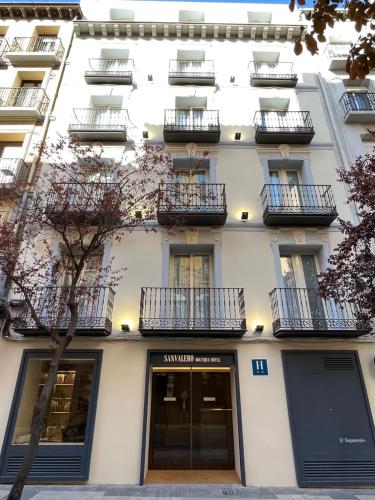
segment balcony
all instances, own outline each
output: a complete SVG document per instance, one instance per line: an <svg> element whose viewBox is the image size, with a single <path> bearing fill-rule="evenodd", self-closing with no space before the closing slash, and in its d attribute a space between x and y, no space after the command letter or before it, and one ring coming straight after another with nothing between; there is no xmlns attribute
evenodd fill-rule
<svg viewBox="0 0 375 500"><path fill-rule="evenodd" d="M169 73L168 78L169 84L176 85L205 85L210 86L215 85L215 79L214 62L211 60L169 60Z"/></svg>
<svg viewBox="0 0 375 500"><path fill-rule="evenodd" d="M6 53L6 56L10 63L15 66L41 66L45 65L50 66L56 66L60 64L64 53L64 48L60 39L56 37L41 36L39 37L18 37L14 38L10 45L9 49Z"/></svg>
<svg viewBox="0 0 375 500"><path fill-rule="evenodd" d="M324 300L318 296L315 289L295 288L276 288L270 294L273 322L273 334L277 337L325 337L329 338L338 337L357 337L369 333L370 329L369 325L357 318L359 311L357 307L353 304L346 302L337 303L332 300Z"/></svg>
<svg viewBox="0 0 375 500"><path fill-rule="evenodd" d="M350 44L329 44L326 48L325 53L329 61L329 70L333 71L338 70L345 70L348 57L351 46Z"/></svg>
<svg viewBox="0 0 375 500"><path fill-rule="evenodd" d="M261 193L261 197L263 212L263 220L265 225L290 226L296 225L311 226L328 226L334 221L337 216L337 212L332 192L331 186L327 185L299 185L277 184L266 184Z"/></svg>
<svg viewBox="0 0 375 500"><path fill-rule="evenodd" d="M174 109L165 110L164 127L164 141L172 143L187 143L191 142L200 143L219 143L221 133L219 119L219 110Z"/></svg>
<svg viewBox="0 0 375 500"><path fill-rule="evenodd" d="M22 159L16 158L0 158L0 193L2 196L9 195L22 195L23 193L22 185L27 183L29 172L29 167Z"/></svg>
<svg viewBox="0 0 375 500"><path fill-rule="evenodd" d="M32 88L20 87L18 88L0 88L0 120L6 120L8 119L13 120L32 119L36 120L43 119L47 111L49 100L43 88Z"/></svg>
<svg viewBox="0 0 375 500"><path fill-rule="evenodd" d="M68 128L69 133L76 136L81 141L126 141L127 110L119 108L75 108L73 111L73 118Z"/></svg>
<svg viewBox="0 0 375 500"><path fill-rule="evenodd" d="M76 183L55 183L46 201L46 213L51 221L57 224L73 224L83 222L88 225L97 226L103 226L116 225L119 221L118 195L119 191L119 187L117 183L108 182L106 183L88 182Z"/></svg>
<svg viewBox="0 0 375 500"><path fill-rule="evenodd" d="M183 336L194 337L198 336L209 337L241 337L246 331L245 306L243 289L237 288L142 288L141 295L139 330L143 336Z"/></svg>
<svg viewBox="0 0 375 500"><path fill-rule="evenodd" d="M112 328L112 313L114 298L114 291L108 287L98 286L100 287L80 287L77 292L80 297L79 306L79 312L76 333L77 336L106 336L111 334ZM66 306L69 287L61 286L47 286L38 290L33 297L33 305L41 321L41 323L51 328L56 328L60 335L66 334L70 319L70 315ZM22 299L14 299L9 302L9 306L13 314L13 325L14 331L25 336L41 336L46 335L43 329L40 329L31 316L30 312L25 303Z"/></svg>
<svg viewBox="0 0 375 500"><path fill-rule="evenodd" d="M202 226L219 226L225 224L227 216L227 210L225 188L225 184L193 184L174 183L160 186L160 193L157 210L157 216L159 224L167 226L173 225Z"/></svg>
<svg viewBox="0 0 375 500"><path fill-rule="evenodd" d="M257 111L254 116L255 140L257 144L310 144L315 134L311 119L310 112L306 111Z"/></svg>
<svg viewBox="0 0 375 500"><path fill-rule="evenodd" d="M85 71L85 79L88 84L116 84L131 85L133 82L134 65L133 60L127 59L107 59L102 58L98 59L89 59L89 63L90 69Z"/></svg>
<svg viewBox="0 0 375 500"><path fill-rule="evenodd" d="M293 72L293 63L289 62L273 63L251 61L249 65L251 86L258 87L295 87L298 80L297 74Z"/></svg>
<svg viewBox="0 0 375 500"><path fill-rule="evenodd" d="M375 123L375 93L364 93L345 92L340 99L340 103L344 113L344 119L345 123Z"/></svg>

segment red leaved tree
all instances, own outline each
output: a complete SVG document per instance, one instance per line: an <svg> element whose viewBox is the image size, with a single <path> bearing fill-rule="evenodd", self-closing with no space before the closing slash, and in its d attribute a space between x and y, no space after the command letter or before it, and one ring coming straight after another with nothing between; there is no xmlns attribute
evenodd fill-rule
<svg viewBox="0 0 375 500"><path fill-rule="evenodd" d="M26 200L13 217L0 225L0 271L6 280L9 295L12 299L9 305L18 304L17 308L9 308L9 324L16 330L30 329L46 336L52 344L48 375L33 412L28 450L7 499L20 499L24 485L35 457L43 429L43 420L57 375L59 363L75 335L82 318L82 310L94 311L106 291L118 283L123 273L121 269L113 270L111 261L103 263L103 248L106 243L120 240L135 228L141 226L147 231L148 222L156 219L157 203L160 197L159 186L170 180L172 172L172 160L163 147L145 146L130 153L131 157L122 161L106 160L100 146L85 146L70 138L61 138L57 143L45 146L41 151L40 174L35 187L28 185Z"/></svg>
<svg viewBox="0 0 375 500"><path fill-rule="evenodd" d="M375 150L374 152L357 158L354 165L347 171L342 169L338 171L340 181L346 184L349 191L348 203L355 203L360 221L356 224L339 219L340 227L344 237L328 260L331 267L319 275L319 293L324 298L330 297L339 302L346 300L358 306L358 319L368 321L375 318Z"/></svg>

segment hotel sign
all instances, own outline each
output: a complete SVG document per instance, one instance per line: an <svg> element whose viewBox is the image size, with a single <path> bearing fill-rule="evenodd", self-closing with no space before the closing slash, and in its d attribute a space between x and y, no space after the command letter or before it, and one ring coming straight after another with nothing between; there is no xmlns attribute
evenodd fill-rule
<svg viewBox="0 0 375 500"><path fill-rule="evenodd" d="M231 366L235 364L234 353L197 352L151 352L151 364L158 366Z"/></svg>

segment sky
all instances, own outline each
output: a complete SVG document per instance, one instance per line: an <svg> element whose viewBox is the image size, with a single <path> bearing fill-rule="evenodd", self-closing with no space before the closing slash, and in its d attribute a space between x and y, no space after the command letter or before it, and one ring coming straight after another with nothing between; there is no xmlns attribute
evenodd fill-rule
<svg viewBox="0 0 375 500"><path fill-rule="evenodd" d="M251 5L252 4L263 4L267 3L282 4L288 4L290 0L251 0L253 1L245 0L179 0L177 1L196 2L219 3L242 3ZM34 3L38 4L43 3L79 3L81 0L0 0L0 4L7 3ZM313 0L306 0L306 3L304 7L311 7L313 3ZM177 0L163 0L169 2L173 2Z"/></svg>

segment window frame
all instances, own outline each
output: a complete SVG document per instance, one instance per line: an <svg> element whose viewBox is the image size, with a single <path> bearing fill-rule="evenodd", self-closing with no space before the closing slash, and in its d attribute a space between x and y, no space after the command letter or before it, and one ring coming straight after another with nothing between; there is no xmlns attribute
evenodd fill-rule
<svg viewBox="0 0 375 500"><path fill-rule="evenodd" d="M64 475L63 470L56 476L48 472L44 475L39 473L29 475L29 479L35 481L77 481L88 480L97 406L103 350L99 349L85 349L81 350L73 349L68 349L64 355L63 359L94 359L94 365L92 384L91 400L88 412L85 439L84 444L48 444L38 447L36 458L48 458L52 460L67 457L80 457L82 461L78 473L73 476L70 470ZM28 444L12 444L12 439L16 423L29 362L32 358L41 359L51 359L51 350L45 349L38 350L32 349L24 349L21 360L5 433L0 456L0 481L4 482L14 479L15 474L7 473L7 467L10 459L24 456L28 447Z"/></svg>

